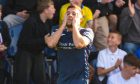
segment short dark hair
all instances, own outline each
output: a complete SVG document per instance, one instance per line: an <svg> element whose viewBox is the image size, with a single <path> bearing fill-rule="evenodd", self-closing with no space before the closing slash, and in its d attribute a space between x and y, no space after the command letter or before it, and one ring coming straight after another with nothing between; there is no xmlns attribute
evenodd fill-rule
<svg viewBox="0 0 140 84"><path fill-rule="evenodd" d="M54 4L52 0L38 0L37 6L37 10L39 13L43 12L43 10L47 8L51 5L55 5Z"/></svg>
<svg viewBox="0 0 140 84"><path fill-rule="evenodd" d="M114 33L117 34L122 40L122 36L120 32L116 31L112 31L109 33Z"/></svg>
<svg viewBox="0 0 140 84"><path fill-rule="evenodd" d="M130 53L128 54L124 57L123 62L129 65L133 66L140 67L140 60L134 55Z"/></svg>

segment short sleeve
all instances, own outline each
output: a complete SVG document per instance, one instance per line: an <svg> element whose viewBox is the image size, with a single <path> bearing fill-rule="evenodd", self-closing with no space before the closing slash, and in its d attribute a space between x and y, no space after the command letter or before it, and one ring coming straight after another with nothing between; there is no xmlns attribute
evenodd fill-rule
<svg viewBox="0 0 140 84"><path fill-rule="evenodd" d="M94 38L94 34L91 28L87 28L83 30L85 31L81 34L86 37L90 40L90 43L92 43Z"/></svg>
<svg viewBox="0 0 140 84"><path fill-rule="evenodd" d="M104 68L105 67L104 63L103 54L100 52L99 52L97 60L97 67L103 67Z"/></svg>

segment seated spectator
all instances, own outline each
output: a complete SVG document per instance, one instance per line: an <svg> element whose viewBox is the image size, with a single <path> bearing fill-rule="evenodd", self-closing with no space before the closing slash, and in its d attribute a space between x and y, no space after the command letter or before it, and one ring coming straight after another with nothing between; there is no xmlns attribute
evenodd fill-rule
<svg viewBox="0 0 140 84"><path fill-rule="evenodd" d="M120 33L116 32L110 32L110 33L107 39L108 46L109 47L105 49L100 51L99 52L97 60L97 73L99 77L99 80L104 82L105 83L106 83L106 79L103 78L107 77L106 78L113 74L114 74L120 71L121 68L120 67L122 63L122 61L124 57L126 54L126 52L118 48L119 44L120 46L122 35L121 37Z"/></svg>
<svg viewBox="0 0 140 84"><path fill-rule="evenodd" d="M132 54L129 54L125 56L123 60L123 66L121 72L114 74L113 75L109 77L107 84L140 84L140 75L138 74L137 73L137 68L140 67L139 65L140 61Z"/></svg>
<svg viewBox="0 0 140 84"><path fill-rule="evenodd" d="M106 2L102 2L105 3L107 2L108 10L108 14L107 18L108 16L109 26L109 30L112 31L116 31L117 30L118 20L118 13L117 9L123 8L124 4L125 6L125 1L123 0L102 0ZM108 1L109 1L109 2L108 3Z"/></svg>
<svg viewBox="0 0 140 84"><path fill-rule="evenodd" d="M83 0L68 0L70 1L70 3L65 4L61 7L60 12L59 24L62 24L63 19L64 21L64 16L67 10L68 6L71 6L69 5L74 4L80 7L81 7L82 11L83 18L82 16L81 20L81 24L80 22L81 27L85 28L89 27L87 28L92 28L92 25L93 15L90 9L82 4Z"/></svg>
<svg viewBox="0 0 140 84"><path fill-rule="evenodd" d="M124 38L123 39L123 45L122 45L124 50L128 52L128 53L132 53L136 52L137 49L140 48L140 38L139 40L140 36L140 9L139 11L140 7L140 0L136 0L138 1L134 4L130 1L132 0L129 0L128 7L122 10L122 12L120 18L120 22L119 29Z"/></svg>
<svg viewBox="0 0 140 84"><path fill-rule="evenodd" d="M3 18L4 16L3 20L7 23L8 27L9 28L16 25L21 23L25 21L29 16L31 14L35 12L36 10L37 0L8 0L6 5L4 6L4 10L3 11L4 15Z"/></svg>
<svg viewBox="0 0 140 84"><path fill-rule="evenodd" d="M2 5L0 5L0 84L4 84L6 77L5 79L6 75L6 72L4 62L6 59L6 52L5 52L10 43L11 40L10 37L8 30L8 28L5 22L1 20L2 12Z"/></svg>
<svg viewBox="0 0 140 84"><path fill-rule="evenodd" d="M97 17L94 15L94 21L95 29L94 27L95 33L95 37L94 42L93 42L95 46L97 51L99 51L106 48L107 47L107 43L106 40L108 36L109 32L109 30L111 31L115 31L117 28L116 29L117 25L117 19L118 19L115 12L114 12L116 7L120 7L123 6L124 2L123 0L84 0L84 4L91 8L93 13L95 14L95 13L97 10L101 13L97 13L99 14L99 17Z"/></svg>

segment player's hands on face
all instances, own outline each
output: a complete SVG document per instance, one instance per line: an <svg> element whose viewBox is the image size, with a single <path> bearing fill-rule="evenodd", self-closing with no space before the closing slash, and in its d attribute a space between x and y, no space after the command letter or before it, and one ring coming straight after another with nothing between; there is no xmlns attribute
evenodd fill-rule
<svg viewBox="0 0 140 84"><path fill-rule="evenodd" d="M76 11L74 17L73 15L73 19L72 23L73 27L78 27L80 24L80 13L79 15L78 11Z"/></svg>
<svg viewBox="0 0 140 84"><path fill-rule="evenodd" d="M67 12L64 17L64 19L62 25L65 26L66 26L67 22L67 17L68 19Z"/></svg>

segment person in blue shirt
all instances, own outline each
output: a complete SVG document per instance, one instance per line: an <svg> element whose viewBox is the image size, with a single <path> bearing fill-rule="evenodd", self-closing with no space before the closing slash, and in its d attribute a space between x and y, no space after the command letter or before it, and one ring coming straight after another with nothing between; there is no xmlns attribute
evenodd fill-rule
<svg viewBox="0 0 140 84"><path fill-rule="evenodd" d="M45 41L50 48L57 47L58 65L59 76L57 82L57 84L88 84L89 80L89 71L88 56L90 52L90 47L92 44L94 36L94 34L91 28L81 28L80 25L80 18L82 18L81 10L82 9L77 6L73 5L70 5L67 9L67 11L64 19L62 25L56 30L57 31L51 34L53 35L49 35L49 34L45 36Z"/></svg>

